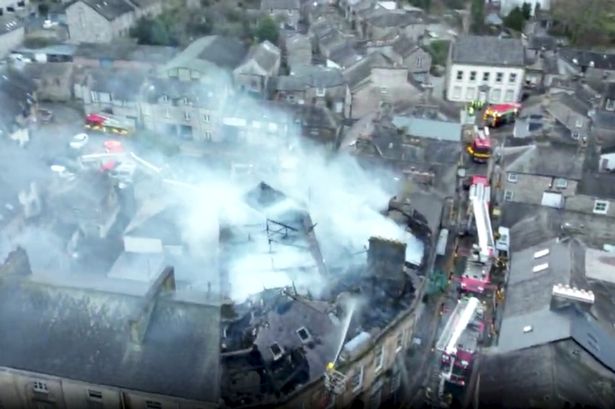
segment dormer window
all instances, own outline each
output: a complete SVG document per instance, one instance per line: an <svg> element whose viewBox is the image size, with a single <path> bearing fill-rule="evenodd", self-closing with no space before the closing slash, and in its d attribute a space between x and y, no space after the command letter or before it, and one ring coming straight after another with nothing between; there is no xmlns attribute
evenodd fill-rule
<svg viewBox="0 0 615 409"><path fill-rule="evenodd" d="M610 111L615 111L615 99L607 99L606 102L605 106L605 110Z"/></svg>
<svg viewBox="0 0 615 409"><path fill-rule="evenodd" d="M276 361L282 357L283 355L283 350L281 346L278 343L274 343L270 346L270 350L273 356L273 360Z"/></svg>

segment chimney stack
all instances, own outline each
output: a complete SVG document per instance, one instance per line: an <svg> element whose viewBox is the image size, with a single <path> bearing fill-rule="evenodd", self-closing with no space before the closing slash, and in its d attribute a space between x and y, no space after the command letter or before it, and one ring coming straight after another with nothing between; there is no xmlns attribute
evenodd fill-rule
<svg viewBox="0 0 615 409"><path fill-rule="evenodd" d="M404 267L406 259L406 244L400 241L387 239L380 237L372 237L369 239L368 260L368 270L370 275L387 280L400 280L404 278Z"/></svg>
<svg viewBox="0 0 615 409"><path fill-rule="evenodd" d="M595 296L592 290L587 290L579 289L576 287L572 287L569 285L557 284L553 286L552 291L551 307L554 309L572 304L573 303L583 307L589 308L595 303Z"/></svg>

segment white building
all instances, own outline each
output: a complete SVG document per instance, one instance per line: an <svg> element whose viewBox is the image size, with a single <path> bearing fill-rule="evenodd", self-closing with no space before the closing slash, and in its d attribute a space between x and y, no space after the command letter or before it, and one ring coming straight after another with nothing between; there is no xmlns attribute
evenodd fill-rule
<svg viewBox="0 0 615 409"><path fill-rule="evenodd" d="M507 16L511 10L517 7L521 8L525 2L531 4L531 13L533 16L537 5L539 8L539 10L550 10L551 0L500 0L500 16Z"/></svg>
<svg viewBox="0 0 615 409"><path fill-rule="evenodd" d="M479 36L461 36L450 48L447 66L446 85L446 97L449 101L458 102L467 102L478 99L492 103L516 102L520 100L525 70L524 48L520 40L514 39L501 39L497 37Z"/></svg>

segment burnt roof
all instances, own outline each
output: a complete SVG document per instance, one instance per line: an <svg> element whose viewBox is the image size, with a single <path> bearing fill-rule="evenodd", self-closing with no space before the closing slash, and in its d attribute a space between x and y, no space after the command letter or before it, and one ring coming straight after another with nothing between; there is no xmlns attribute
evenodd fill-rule
<svg viewBox="0 0 615 409"><path fill-rule="evenodd" d="M114 99L126 101L136 101L139 97L140 88L143 84L146 78L146 73L141 71L131 69L129 70L122 70L102 68L100 69L93 69L88 71L91 79L90 87L92 91L107 93L111 94Z"/></svg>

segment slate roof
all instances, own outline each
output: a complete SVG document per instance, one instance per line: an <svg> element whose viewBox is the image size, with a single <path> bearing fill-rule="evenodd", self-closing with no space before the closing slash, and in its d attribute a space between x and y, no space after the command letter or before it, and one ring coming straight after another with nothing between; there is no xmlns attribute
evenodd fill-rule
<svg viewBox="0 0 615 409"><path fill-rule="evenodd" d="M83 277L60 285L48 284L31 276L25 276L4 272L0 277L0 328L6 329L0 332L1 366L62 377L92 384L98 384L203 401L217 402L219 394L218 378L219 368L219 308L195 302L181 302L181 294L162 294L158 296L142 345L138 348L131 344L128 327L128 319L142 308L144 288L136 293L118 293L108 289L92 289L94 278L88 278L89 283L82 285ZM110 287L120 282L106 280ZM124 292L131 287L123 283Z"/></svg>
<svg viewBox="0 0 615 409"><path fill-rule="evenodd" d="M615 70L615 54L610 54L594 52L586 50L580 50L569 48L563 48L558 51L559 57L569 63L581 67L589 67L593 61L594 68L606 70ZM576 60L576 63L573 61Z"/></svg>
<svg viewBox="0 0 615 409"><path fill-rule="evenodd" d="M200 38L193 42L165 65L161 70L166 70L177 67L193 68L202 72L206 72L212 69L212 65L225 69L233 69L241 63L247 54L247 49L245 45L238 40L217 35L211 35Z"/></svg>
<svg viewBox="0 0 615 409"><path fill-rule="evenodd" d="M279 91L295 91L304 90L310 88L330 88L344 85L346 81L341 71L335 68L328 68L316 66L302 66L296 68L293 75L277 77L275 81L275 89Z"/></svg>
<svg viewBox="0 0 615 409"><path fill-rule="evenodd" d="M572 146L560 144L554 144L550 145L531 145L521 154L507 165L506 171L515 173L536 175L558 177L575 180L580 180L582 177L584 157L580 155L576 146Z"/></svg>
<svg viewBox="0 0 615 409"><path fill-rule="evenodd" d="M99 60L103 59L108 60L123 60L145 62L157 64L165 63L172 59L180 52L176 47L140 45L130 42L114 42L113 44L95 43L80 43L77 47L74 53L74 57L79 57Z"/></svg>
<svg viewBox="0 0 615 409"><path fill-rule="evenodd" d="M132 12L136 9L127 2L123 0L79 0L90 7L102 16L109 21L112 21L123 15Z"/></svg>
<svg viewBox="0 0 615 409"><path fill-rule="evenodd" d="M516 39L502 39L497 37L485 36L460 36L453 45L452 58L452 63L464 64L494 66L523 67L525 64L524 47L520 40Z"/></svg>
<svg viewBox="0 0 615 409"><path fill-rule="evenodd" d="M565 307L551 307L552 285L565 284L584 289L592 289L585 277L585 247L575 240L561 241L553 239L513 254L502 323L497 346L492 351L503 354L571 338L580 345L611 371L615 371L615 334L610 323L601 323L598 319L573 305ZM535 252L549 248L549 254L538 259L534 257ZM533 267L544 263L548 265L546 271L532 272ZM525 326L532 326L532 332L523 332ZM604 301L597 297L595 304L599 304Z"/></svg>
<svg viewBox="0 0 615 409"><path fill-rule="evenodd" d="M539 50L553 50L557 47L557 43L554 37L546 36L535 36L537 35L531 37L528 45L528 49Z"/></svg>
<svg viewBox="0 0 615 409"><path fill-rule="evenodd" d="M349 67L344 71L344 75L351 89L355 87L370 77L372 68L389 67L393 65L391 60L383 54L379 52L375 52L369 54L354 64Z"/></svg>
<svg viewBox="0 0 615 409"><path fill-rule="evenodd" d="M405 27L412 24L419 24L424 23L423 19L417 13L413 13L402 10L396 10L376 9L367 17L368 24L370 24L377 27L386 28Z"/></svg>
<svg viewBox="0 0 615 409"><path fill-rule="evenodd" d="M128 226L131 228L125 231L125 235L140 237L156 238L161 240L164 245L180 245L182 242L181 232L178 223L182 213L182 209L175 207L168 207L153 215L137 225Z"/></svg>
<svg viewBox="0 0 615 409"><path fill-rule="evenodd" d="M281 53L279 48L268 41L265 41L251 48L243 64L253 61L263 70L268 73L271 72L280 59Z"/></svg>

